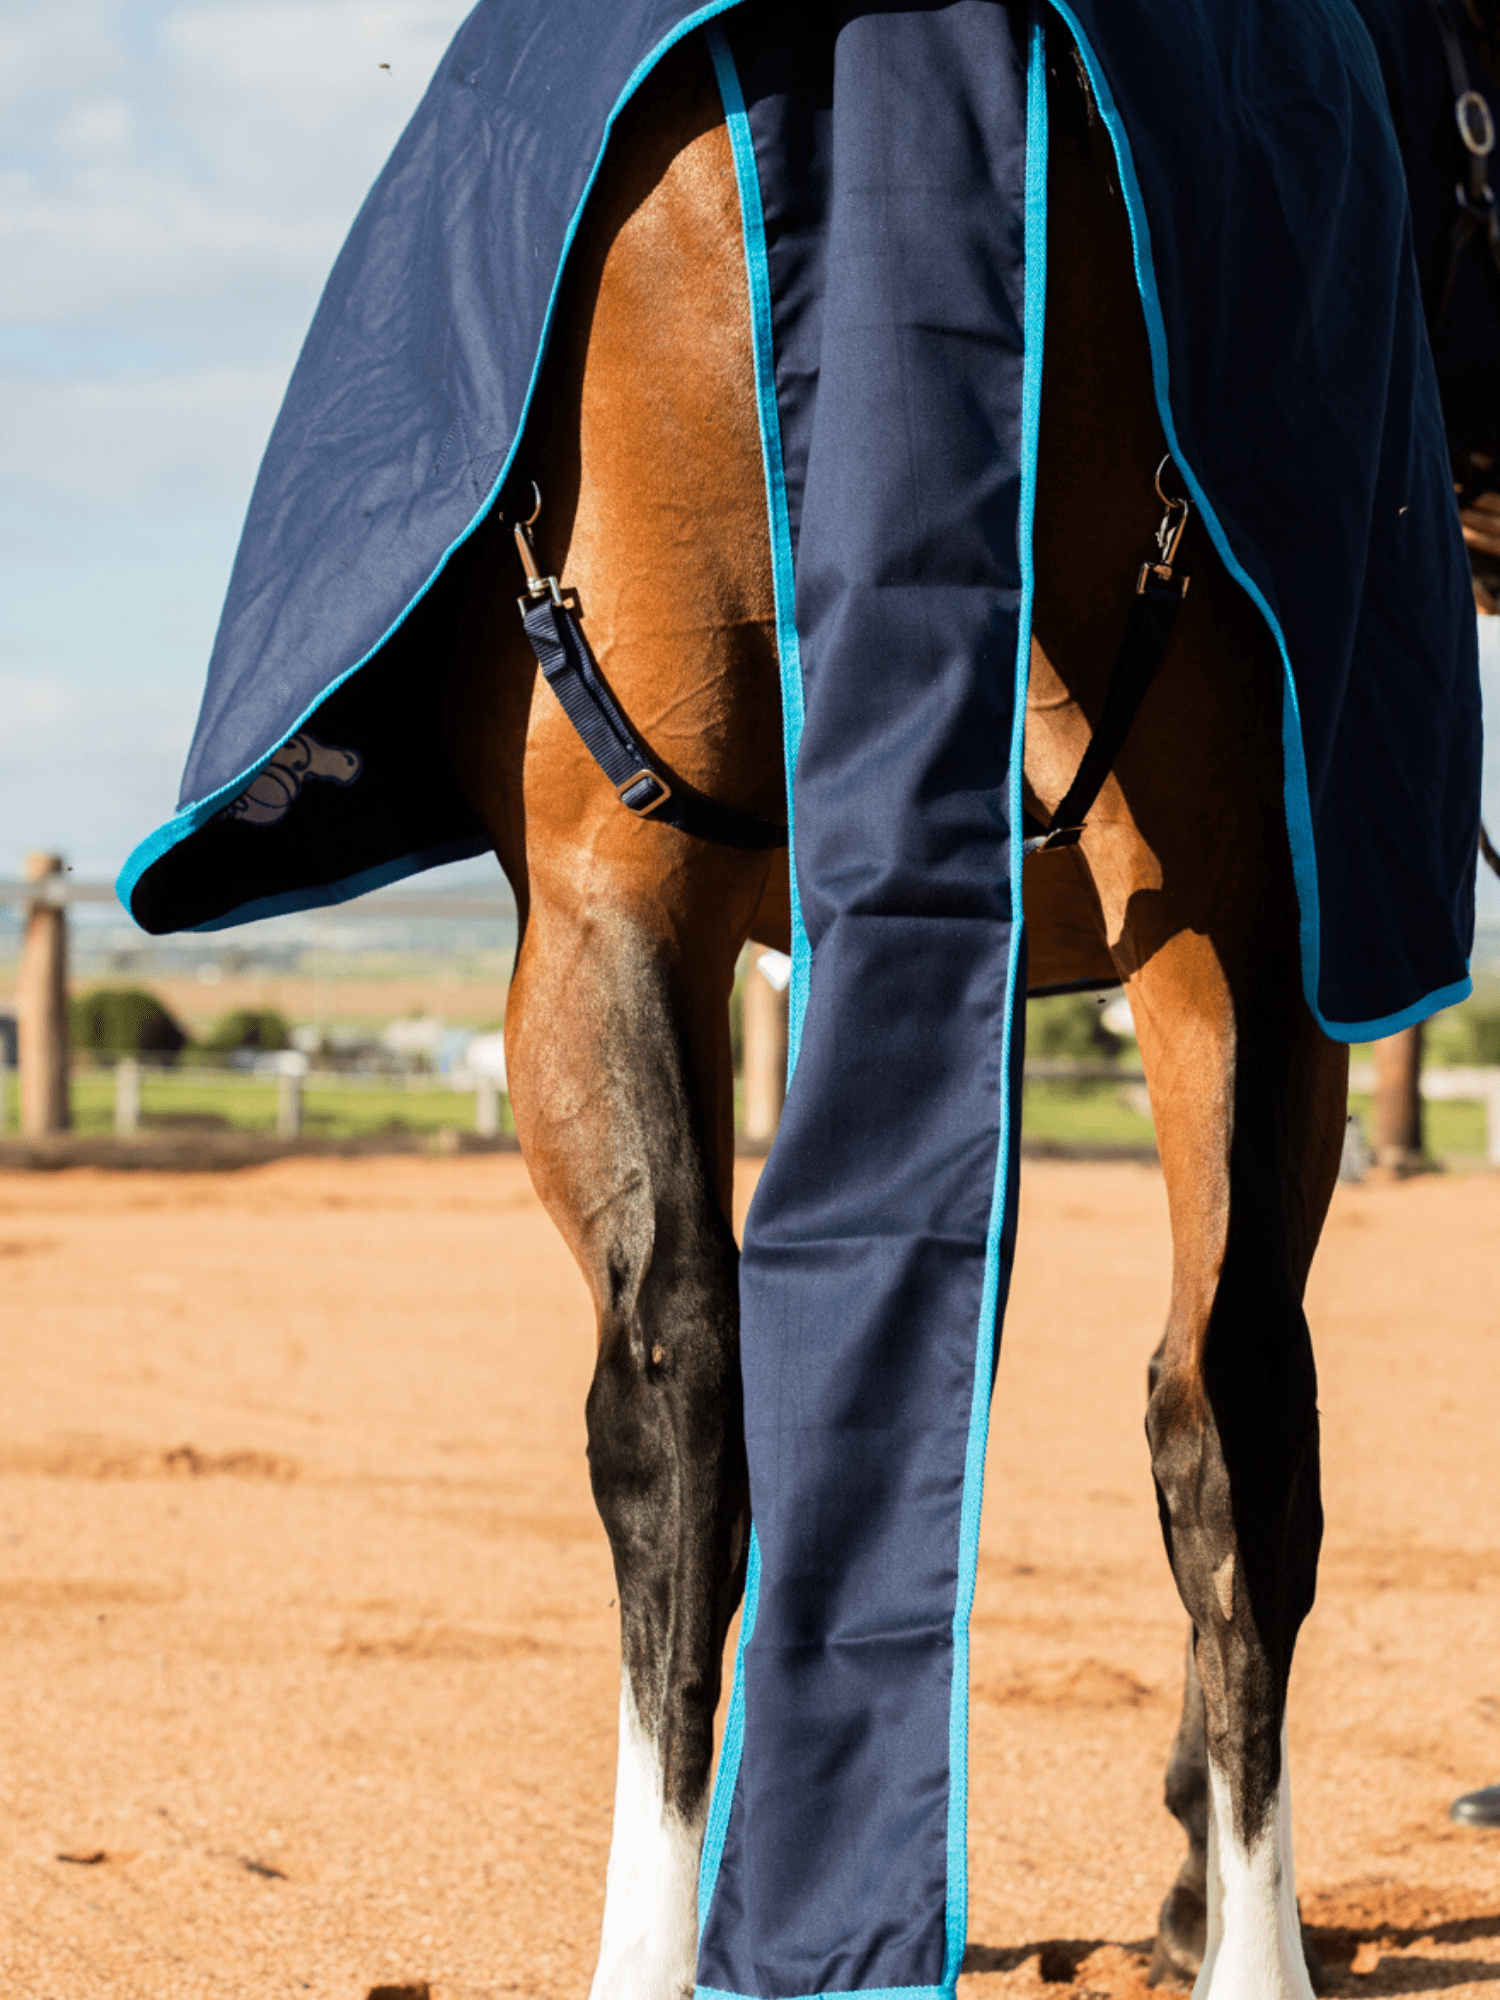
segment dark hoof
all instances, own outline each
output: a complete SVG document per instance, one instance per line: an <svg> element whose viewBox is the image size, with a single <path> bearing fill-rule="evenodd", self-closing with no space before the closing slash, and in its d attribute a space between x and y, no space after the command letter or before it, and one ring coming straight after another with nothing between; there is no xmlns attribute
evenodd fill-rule
<svg viewBox="0 0 1500 2000"><path fill-rule="evenodd" d="M1147 1984L1152 1987L1164 1986L1190 1992L1196 1978L1196 1970L1179 1963L1159 1934L1154 1943L1152 1957L1147 1976Z"/></svg>
<svg viewBox="0 0 1500 2000"><path fill-rule="evenodd" d="M1148 1977L1148 1985L1191 1988L1201 1967L1206 1938L1206 1905L1201 1891L1195 1885L1178 1880L1162 1906Z"/></svg>
<svg viewBox="0 0 1500 2000"><path fill-rule="evenodd" d="M1450 1818L1461 1824L1479 1827L1500 1827L1500 1784L1481 1789L1458 1798L1450 1808Z"/></svg>
<svg viewBox="0 0 1500 2000"><path fill-rule="evenodd" d="M1316 1994L1328 1992L1331 1983L1330 1977L1312 1940L1307 1925L1301 1925L1303 1955L1310 1982Z"/></svg>

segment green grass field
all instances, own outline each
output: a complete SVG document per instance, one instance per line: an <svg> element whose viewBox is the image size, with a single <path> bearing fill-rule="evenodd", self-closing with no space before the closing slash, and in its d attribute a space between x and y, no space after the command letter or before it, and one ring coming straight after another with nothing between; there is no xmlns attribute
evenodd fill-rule
<svg viewBox="0 0 1500 2000"><path fill-rule="evenodd" d="M1024 1137L1080 1143L1151 1145L1155 1136L1152 1122L1120 1101L1120 1087L1109 1083L1080 1085L1044 1081L1025 1086L1022 1127ZM1485 1115L1478 1103L1436 1102L1425 1106L1425 1138L1428 1151L1438 1157L1483 1160L1486 1144ZM1367 1136L1371 1130L1372 1104L1368 1095L1351 1096L1348 1108L1364 1117Z"/></svg>
<svg viewBox="0 0 1500 2000"><path fill-rule="evenodd" d="M1121 1099L1122 1086L1111 1083L1074 1083L1046 1081L1026 1084L1023 1095L1022 1116L1022 1137L1086 1144L1151 1146L1154 1142L1153 1122Z"/></svg>
<svg viewBox="0 0 1500 2000"><path fill-rule="evenodd" d="M302 1125L307 1136L343 1139L387 1132L435 1133L441 1129L474 1130L475 1095L430 1085L425 1078L418 1089L397 1081L360 1081L344 1085L306 1087ZM277 1079L245 1074L214 1076L147 1071L141 1079L142 1129L232 1128L272 1135L277 1127ZM1150 1146L1153 1142L1153 1123L1122 1097L1126 1087L1111 1082L1078 1084L1046 1080L1026 1085L1023 1102L1023 1137L1071 1143ZM1478 1104L1441 1102L1426 1106L1426 1145L1435 1156L1480 1160L1485 1152L1485 1115ZM111 1070L76 1071L70 1088L74 1129L86 1133L113 1129L115 1085ZM1349 1108L1362 1114L1369 1130L1371 1106L1368 1096L1354 1096ZM514 1132L508 1099L500 1097L501 1131ZM12 1087L3 1129L16 1130L17 1107Z"/></svg>
<svg viewBox="0 0 1500 2000"><path fill-rule="evenodd" d="M385 1131L435 1132L443 1128L475 1129L475 1094L439 1088L410 1089L402 1082L360 1082L344 1086L307 1086L303 1102L303 1130L309 1137L352 1138ZM141 1084L142 1127L217 1125L270 1134L276 1130L278 1089L275 1077L236 1074L214 1077L145 1072ZM115 1079L110 1070L76 1072L70 1095L75 1130L99 1133L114 1128ZM500 1097L501 1131L513 1131L507 1098Z"/></svg>

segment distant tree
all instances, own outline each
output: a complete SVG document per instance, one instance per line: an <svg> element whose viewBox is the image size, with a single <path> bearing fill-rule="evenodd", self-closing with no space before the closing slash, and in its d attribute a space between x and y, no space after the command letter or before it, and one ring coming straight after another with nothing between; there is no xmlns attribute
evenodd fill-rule
<svg viewBox="0 0 1500 2000"><path fill-rule="evenodd" d="M146 1053L176 1055L189 1038L158 997L144 989L103 988L95 989L70 1003L70 1039L75 1048L102 1054L126 1055Z"/></svg>
<svg viewBox="0 0 1500 2000"><path fill-rule="evenodd" d="M1122 1040L1103 1025L1100 1007L1090 992L1047 997L1030 1002L1027 1012L1026 1041L1027 1053L1043 1059L1096 1062L1115 1059L1123 1047Z"/></svg>
<svg viewBox="0 0 1500 2000"><path fill-rule="evenodd" d="M1466 1053L1469 1061L1482 1066L1500 1066L1500 1009L1471 1007L1464 1010L1469 1047Z"/></svg>
<svg viewBox="0 0 1500 2000"><path fill-rule="evenodd" d="M229 1053L242 1050L275 1051L288 1047L288 1025L276 1010L234 1009L221 1016L201 1045L207 1050L216 1053Z"/></svg>

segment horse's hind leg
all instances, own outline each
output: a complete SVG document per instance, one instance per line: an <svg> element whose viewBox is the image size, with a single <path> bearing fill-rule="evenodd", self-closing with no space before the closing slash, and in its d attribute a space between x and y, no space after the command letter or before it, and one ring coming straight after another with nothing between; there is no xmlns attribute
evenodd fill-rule
<svg viewBox="0 0 1500 2000"><path fill-rule="evenodd" d="M1174 1219L1173 1305L1147 1421L1159 1502L1172 1568L1195 1630L1194 1660L1202 1690L1207 1769L1207 1929L1199 1990L1216 1994L1308 1992L1295 1898L1285 1747L1286 1691L1297 1632L1313 1600L1321 1524L1315 1372L1301 1299L1310 1260L1337 1168L1344 1085L1343 1056L1321 1038L1297 990L1296 955L1265 936L1257 950L1251 920L1251 948L1193 966L1202 944L1183 951L1179 978L1168 946L1130 978Z"/></svg>
<svg viewBox="0 0 1500 2000"><path fill-rule="evenodd" d="M1164 1789L1165 1803L1187 1836L1188 1850L1159 1913L1148 1983L1190 1984L1201 1968L1207 1938L1208 1786L1206 1723L1203 1692L1194 1661L1195 1636L1190 1634L1184 1678L1183 1707L1168 1763ZM1160 1355L1159 1349L1151 1370L1151 1385L1154 1390Z"/></svg>
<svg viewBox="0 0 1500 2000"><path fill-rule="evenodd" d="M599 2000L677 2000L695 1985L698 1875L725 1636L742 1585L748 1519L738 1361L737 1251L730 1224L733 1118L728 1003L735 962L774 867L771 855L711 845L626 812L544 684L518 703L532 676L514 623L515 557L501 540L488 578L477 575L450 703L453 758L489 825L527 915L506 1022L508 1067L518 1130L534 1182L579 1263L597 1306L599 1347L587 1412L591 1482L615 1561L623 1666L616 1810L595 1994ZM770 567L737 192L717 90L696 37L668 57L618 124L605 177L579 235L525 457L543 492L538 553L579 595L584 630L621 705L672 775L721 801L779 820L784 816Z"/></svg>
<svg viewBox="0 0 1500 2000"><path fill-rule="evenodd" d="M1168 1556L1192 1624L1206 1758L1206 1937L1198 1991L1219 2000L1309 1993L1295 1900L1285 1749L1287 1687L1295 1638L1313 1598L1320 1531L1316 1381L1301 1292L1338 1166L1346 1085L1345 1053L1321 1037L1298 990L1295 922L1275 800L1250 814L1255 787L1231 756L1177 766L1188 812L1176 827L1152 810L1133 757L1121 761L1137 829L1100 824L1090 837L1113 947L1130 996L1152 1097L1172 1220L1174 1267L1168 1324L1147 1429ZM1256 659L1184 648L1171 664L1230 679ZM1174 1764L1173 1788L1191 1837L1197 1774L1190 1741Z"/></svg>
<svg viewBox="0 0 1500 2000"><path fill-rule="evenodd" d="M1131 1000L1154 1110L1173 1227L1172 1304L1147 1420L1162 1523L1174 1576L1193 1622L1207 1746L1207 1943L1198 1991L1219 2000L1309 1993L1296 1915L1284 1746L1287 1682L1296 1634L1312 1601L1321 1525L1315 1373L1301 1296L1338 1167L1345 1107L1346 1052L1323 1038L1300 992L1298 922L1281 795L1280 667L1267 632L1195 523L1181 551L1194 582L1171 647L1076 853L1097 897L1104 935ZM1052 85L1055 141L1050 171L1048 342L1038 489L1036 634L1027 775L1042 810L1054 809L1076 767L1119 643L1131 584L1158 517L1151 476L1165 447L1154 408L1147 349L1107 138L1064 65ZM1078 536L1091 529L1081 581Z"/></svg>
<svg viewBox="0 0 1500 2000"><path fill-rule="evenodd" d="M748 1526L738 1368L737 1251L729 1225L724 1133L731 1105L727 1004L737 941L699 927L665 926L631 897L632 882L598 871L588 912L559 902L533 871L533 909L507 1030L517 1126L539 1191L581 1265L598 1309L598 1354L587 1406L589 1469L595 1500L611 1545L619 1600L622 1663L615 1815L595 1994L609 2000L670 2000L692 1991L697 1939L696 1897L724 1638L739 1594Z"/></svg>

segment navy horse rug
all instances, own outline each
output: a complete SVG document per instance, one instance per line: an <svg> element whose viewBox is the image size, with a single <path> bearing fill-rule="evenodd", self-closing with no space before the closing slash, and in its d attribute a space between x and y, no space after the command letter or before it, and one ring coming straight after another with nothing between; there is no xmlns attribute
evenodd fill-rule
<svg viewBox="0 0 1500 2000"><path fill-rule="evenodd" d="M704 33L726 111L744 227L777 601L793 839L792 1074L782 1129L755 1198L741 1262L741 1344L753 1533L739 1658L702 1857L699 1983L703 1995L952 1994L966 1936L967 1636L989 1401L1014 1236L1022 1004L1021 771L1046 283L1047 39L1072 39L1111 141L1129 218L1159 414L1176 469L1224 564L1260 613L1282 661L1284 791L1308 1006L1333 1037L1386 1034L1468 993L1481 762L1475 624L1397 148L1374 48L1349 0L971 0L785 8L754 0L484 0L463 26L343 248L300 358L254 492L176 815L130 858L120 892L146 929L211 928L339 899L489 845L450 770L442 732L442 666L420 642L420 603L494 506L516 463L568 255L620 110L673 43Z"/></svg>
<svg viewBox="0 0 1500 2000"><path fill-rule="evenodd" d="M1398 156L1376 62L1355 10L1340 0L1260 0L1231 9L1181 0L1164 7L1045 7L1077 40L1114 142L1130 212L1165 430L1217 546L1273 628L1286 665L1285 783L1310 1003L1332 1033L1358 1039L1460 997L1470 942L1478 724L1464 553L1449 509L1442 423L1424 345ZM134 852L121 875L121 896L148 931L207 928L339 899L488 845L450 775L422 663L402 651L404 622L493 503L518 448L565 260L617 112L669 45L713 17L746 52L745 107L773 267L793 254L777 219L814 199L825 240L799 286L851 268L826 162L789 154L793 102L819 130L892 111L851 54L861 10L830 8L813 31L763 7L486 0L463 26L341 252L295 371L249 510L176 815ZM996 339L1020 312L1028 207L1045 198L1020 81L989 132L973 128L969 195L1004 207L982 305ZM1013 14L999 4L869 11L918 23L934 44L935 87L975 85L964 65L1024 64ZM1017 490L1031 449L1018 383L1004 444ZM891 426L850 441L866 480L879 476ZM775 356L781 399L807 399L802 367ZM969 49L970 24L989 16L994 48ZM880 284L932 282L931 260ZM923 450L936 470L944 439L932 435Z"/></svg>

